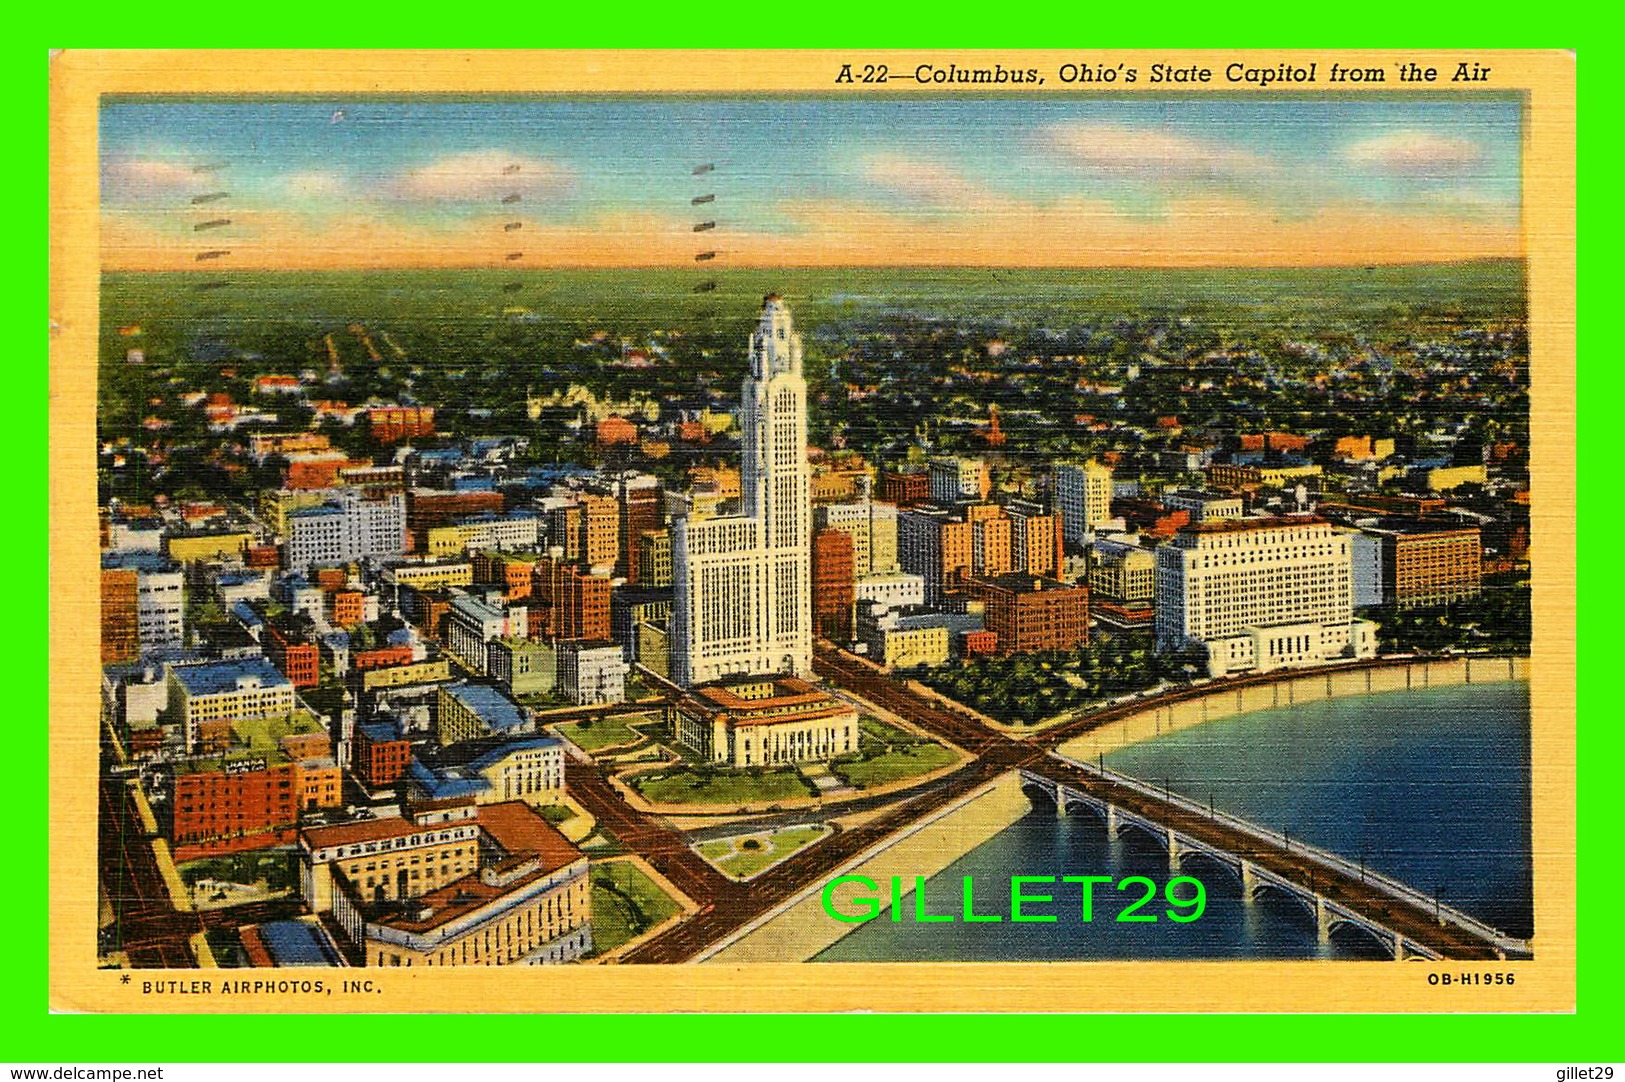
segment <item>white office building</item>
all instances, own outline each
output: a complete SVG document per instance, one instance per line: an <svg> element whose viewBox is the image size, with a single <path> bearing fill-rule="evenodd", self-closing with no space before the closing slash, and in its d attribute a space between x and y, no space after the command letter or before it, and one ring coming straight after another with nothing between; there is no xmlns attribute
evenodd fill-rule
<svg viewBox="0 0 1625 1082"><path fill-rule="evenodd" d="M1184 528L1170 542L1157 549L1155 622L1157 649L1167 651L1193 647L1205 647L1211 676L1376 656L1376 624L1354 619L1353 545L1350 533L1312 516L1223 520Z"/></svg>
<svg viewBox="0 0 1625 1082"><path fill-rule="evenodd" d="M591 705L619 702L625 698L625 683L630 667L619 645L612 643L590 643L571 641L557 644L557 685L562 694L572 702L581 705Z"/></svg>
<svg viewBox="0 0 1625 1082"><path fill-rule="evenodd" d="M184 646L184 578L180 567L158 553L143 550L104 553L101 566L108 570L132 570L136 573L138 629L140 651L144 653Z"/></svg>
<svg viewBox="0 0 1625 1082"><path fill-rule="evenodd" d="M483 675L489 672L488 644L501 639L525 639L528 634L528 609L522 605L509 608L491 604L487 600L471 595L461 595L452 600L446 621L447 648L471 670Z"/></svg>
<svg viewBox="0 0 1625 1082"><path fill-rule="evenodd" d="M812 520L807 442L806 386L802 373L801 343L787 307L778 296L768 296L749 344L750 373L743 382L741 398L742 514L701 518L688 514L673 523L674 594L671 653L672 679L682 687L739 674L801 674L811 670L812 641L810 545Z"/></svg>
<svg viewBox="0 0 1625 1082"><path fill-rule="evenodd" d="M303 570L312 565L339 564L371 557L401 556L406 550L407 542L405 496L400 491L371 496L356 488L337 489L323 506L294 511L288 515L287 563L290 568Z"/></svg>
<svg viewBox="0 0 1625 1082"><path fill-rule="evenodd" d="M1086 543L1086 537L1111 519L1110 505L1113 495L1113 477L1111 468L1093 460L1080 464L1058 465L1053 476L1054 507L1061 516L1064 540L1068 546L1080 546Z"/></svg>

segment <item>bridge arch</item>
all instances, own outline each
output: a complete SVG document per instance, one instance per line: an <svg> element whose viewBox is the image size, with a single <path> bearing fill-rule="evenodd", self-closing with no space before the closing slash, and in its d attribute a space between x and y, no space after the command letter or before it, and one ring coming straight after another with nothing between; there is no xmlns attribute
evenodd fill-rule
<svg viewBox="0 0 1625 1082"><path fill-rule="evenodd" d="M1310 921L1318 926L1319 917L1313 900L1301 893L1273 880L1257 880L1247 901L1261 901L1271 896L1283 898L1295 903L1293 908L1309 917Z"/></svg>
<svg viewBox="0 0 1625 1082"><path fill-rule="evenodd" d="M1182 847L1179 854L1181 862L1188 864L1193 861L1204 861L1209 865L1227 872L1234 883L1241 884L1245 883L1239 861L1233 863L1205 849Z"/></svg>
<svg viewBox="0 0 1625 1082"><path fill-rule="evenodd" d="M1068 799L1063 795L1062 799L1065 812L1069 816L1080 811L1090 815L1104 827L1109 824L1109 814L1106 808L1094 802L1077 799Z"/></svg>
<svg viewBox="0 0 1625 1082"><path fill-rule="evenodd" d="M1034 806L1035 810L1054 812L1058 811L1058 803L1055 790L1041 785L1035 782L1024 780L1021 786L1021 791Z"/></svg>
<svg viewBox="0 0 1625 1082"><path fill-rule="evenodd" d="M1118 816L1118 837L1126 837L1131 830L1137 831L1141 835L1152 840L1165 851L1169 848L1169 840L1166 832L1158 829L1138 819L1124 816Z"/></svg>
<svg viewBox="0 0 1625 1082"><path fill-rule="evenodd" d="M1327 938L1335 945L1380 957L1392 958L1394 946L1392 936L1384 934L1367 924L1344 917L1333 917L1327 924Z"/></svg>

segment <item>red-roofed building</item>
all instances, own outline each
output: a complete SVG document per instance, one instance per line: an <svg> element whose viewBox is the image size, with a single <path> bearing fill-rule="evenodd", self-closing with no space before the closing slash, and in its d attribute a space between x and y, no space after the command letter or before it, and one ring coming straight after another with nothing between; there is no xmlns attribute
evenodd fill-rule
<svg viewBox="0 0 1625 1082"><path fill-rule="evenodd" d="M625 418L618 416L608 416L597 422L595 437L596 445L601 448L617 445L635 445L638 440L638 431L636 426Z"/></svg>
<svg viewBox="0 0 1625 1082"><path fill-rule="evenodd" d="M858 714L856 708L823 692L800 678L781 676L733 681L697 686L670 708L678 741L709 761L744 767L827 760L858 748Z"/></svg>
<svg viewBox="0 0 1625 1082"><path fill-rule="evenodd" d="M367 821L306 830L300 834L301 883L307 904L316 912L330 912L364 965L385 967L550 964L571 961L591 951L591 901L587 857L527 804L512 802L475 806L466 802L450 801L414 808L412 818Z"/></svg>

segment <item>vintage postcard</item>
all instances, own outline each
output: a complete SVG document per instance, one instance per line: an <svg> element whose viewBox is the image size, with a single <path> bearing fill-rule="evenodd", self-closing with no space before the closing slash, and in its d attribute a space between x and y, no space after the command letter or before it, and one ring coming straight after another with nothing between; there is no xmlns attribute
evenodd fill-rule
<svg viewBox="0 0 1625 1082"><path fill-rule="evenodd" d="M497 1011L1573 1011L1575 1002L1574 475L1574 56L1558 52L1327 52L63 52L52 69L52 998L58 1010L130 1012Z"/></svg>

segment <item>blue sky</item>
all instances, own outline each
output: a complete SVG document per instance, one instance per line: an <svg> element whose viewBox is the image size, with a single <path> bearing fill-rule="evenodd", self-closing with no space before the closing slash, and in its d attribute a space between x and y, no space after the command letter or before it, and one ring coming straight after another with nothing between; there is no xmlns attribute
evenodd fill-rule
<svg viewBox="0 0 1625 1082"><path fill-rule="evenodd" d="M230 197L206 206L233 221L217 233L254 265L478 265L524 234L527 260L542 264L651 265L693 258L693 195L714 194L715 244L742 263L1033 262L1062 264L1213 262L1227 251L1239 262L1304 262L1311 247L1333 262L1427 259L1519 254L1521 106L1514 100L1366 96L1333 98L1050 97L1037 98L370 100L110 102L101 112L104 260L109 266L183 265L197 243L195 194L223 189ZM691 173L703 161L718 167L703 178Z"/></svg>

